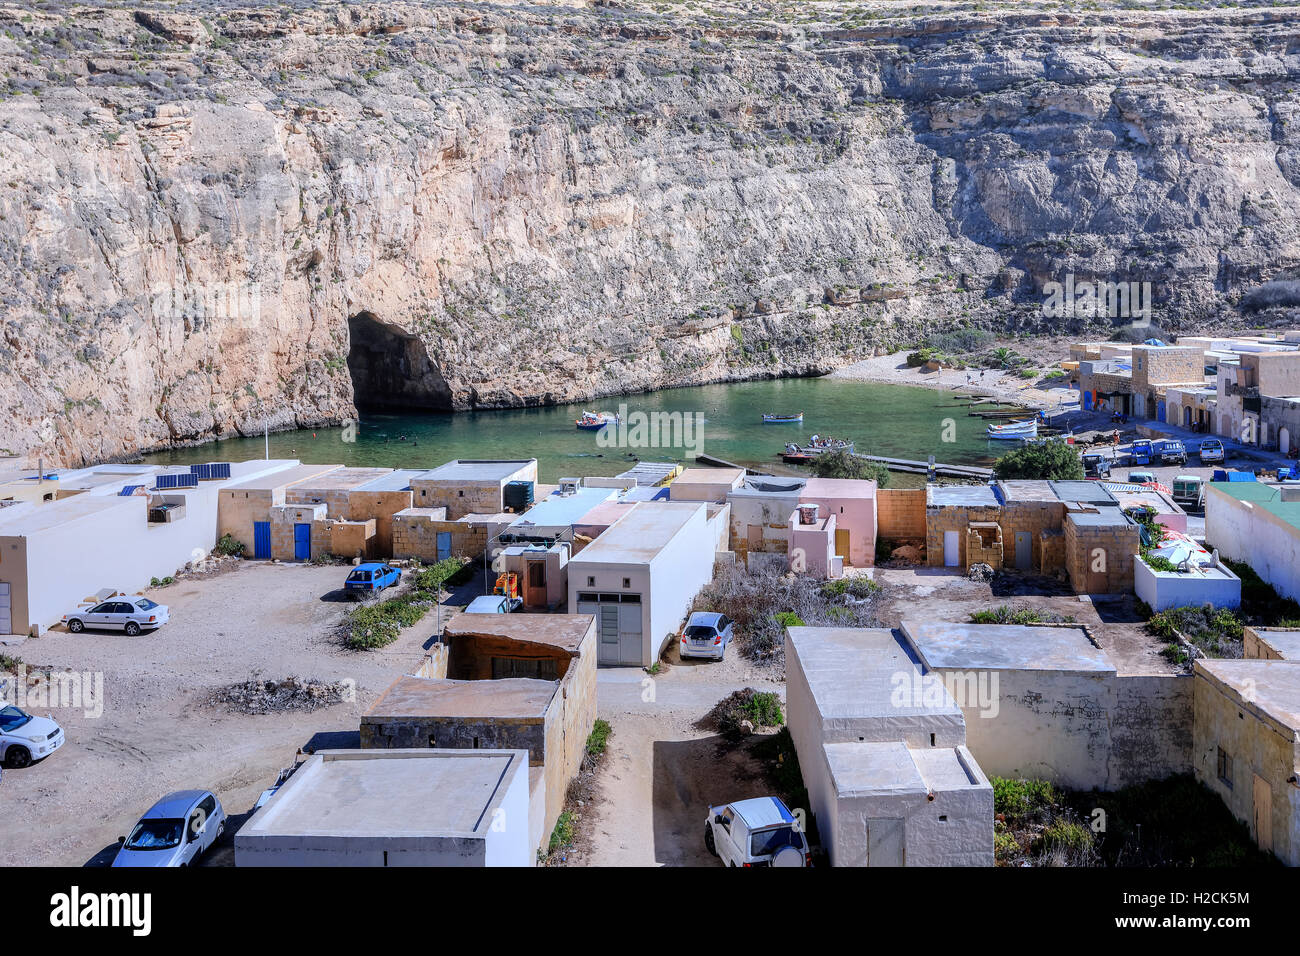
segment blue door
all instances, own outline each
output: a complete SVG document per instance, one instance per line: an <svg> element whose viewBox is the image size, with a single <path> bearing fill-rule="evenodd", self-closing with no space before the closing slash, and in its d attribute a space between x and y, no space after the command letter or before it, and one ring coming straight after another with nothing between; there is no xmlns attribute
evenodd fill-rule
<svg viewBox="0 0 1300 956"><path fill-rule="evenodd" d="M310 537L311 525L307 523L294 523L294 557L296 561L305 561L310 559Z"/></svg>
<svg viewBox="0 0 1300 956"><path fill-rule="evenodd" d="M1166 402L1162 400L1157 402L1157 420L1160 422L1166 422Z"/></svg>
<svg viewBox="0 0 1300 956"><path fill-rule="evenodd" d="M451 532L438 532L436 539L436 552L438 560L443 560L450 557L451 541Z"/></svg>
<svg viewBox="0 0 1300 956"><path fill-rule="evenodd" d="M254 536L254 558L259 559L271 559L271 537L269 521L253 522Z"/></svg>

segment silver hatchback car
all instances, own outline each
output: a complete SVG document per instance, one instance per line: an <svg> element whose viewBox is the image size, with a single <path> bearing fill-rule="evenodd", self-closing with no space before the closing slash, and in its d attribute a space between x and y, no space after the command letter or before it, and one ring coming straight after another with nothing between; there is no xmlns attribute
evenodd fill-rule
<svg viewBox="0 0 1300 956"><path fill-rule="evenodd" d="M723 614L710 612L695 612L690 615L679 637L679 654L681 658L695 657L722 660L733 635L733 622Z"/></svg>

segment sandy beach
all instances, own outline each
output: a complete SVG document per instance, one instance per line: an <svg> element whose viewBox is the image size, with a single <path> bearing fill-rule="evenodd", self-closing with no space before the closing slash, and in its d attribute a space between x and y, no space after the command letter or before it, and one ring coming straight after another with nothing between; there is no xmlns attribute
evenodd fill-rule
<svg viewBox="0 0 1300 956"><path fill-rule="evenodd" d="M899 352L873 357L836 370L828 377L851 380L923 387L939 390L989 395L1007 403L1037 409L1053 409L1078 402L1078 393L1058 384L1048 388L1036 387L1039 381L1022 379L1018 373L989 369L964 369L946 368L931 372L923 367L909 367L906 362L906 352Z"/></svg>

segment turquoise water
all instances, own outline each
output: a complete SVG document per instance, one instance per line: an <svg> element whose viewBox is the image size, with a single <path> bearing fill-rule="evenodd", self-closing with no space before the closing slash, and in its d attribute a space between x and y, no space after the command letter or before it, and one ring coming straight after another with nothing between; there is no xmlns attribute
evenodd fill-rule
<svg viewBox="0 0 1300 956"><path fill-rule="evenodd" d="M446 414L364 414L354 434L340 427L270 434L270 457L300 459L304 462L428 469L453 458L538 458L540 481L552 482L563 476L612 475L627 469L635 457L652 461L691 462L699 452L772 473L798 473L798 469L782 464L779 456L786 440L806 440L815 433L853 439L859 453L923 460L931 454L946 464L984 464L1004 450L984 438L985 420L967 416L965 406L951 393L920 388L823 378L775 380L674 389L600 400L592 404ZM576 430L574 422L583 410L616 411L625 404L629 426L638 423L631 413L681 413L680 419L660 423L659 447L603 447L597 433ZM262 457L264 440L261 436L221 441L149 455L150 462L179 463ZM803 425L766 425L761 422L763 412L791 413L804 412ZM630 427L622 437L647 442L657 437ZM698 432L686 427L687 416L692 424L703 418Z"/></svg>

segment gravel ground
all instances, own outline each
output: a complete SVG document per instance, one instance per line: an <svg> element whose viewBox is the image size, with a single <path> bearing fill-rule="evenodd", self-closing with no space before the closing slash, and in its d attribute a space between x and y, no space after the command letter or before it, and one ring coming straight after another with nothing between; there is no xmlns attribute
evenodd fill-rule
<svg viewBox="0 0 1300 956"><path fill-rule="evenodd" d="M211 788L231 816L243 815L300 746L357 746L359 718L394 678L417 663L437 629L432 613L383 650L353 653L340 644L337 626L351 605L338 590L345 568L247 563L226 574L152 590L149 596L169 606L172 621L156 633L131 638L114 632L71 634L58 628L6 651L21 658L30 669L51 668L103 674L103 715L87 717L83 708L33 709L38 714L50 713L64 728L68 742L51 757L24 770L6 770L0 783L0 865L78 865L110 859L117 840L158 797L177 788ZM350 699L315 710L246 715L205 702L217 688L257 678L277 680L291 676L347 685ZM228 861L231 828L212 861Z"/></svg>

